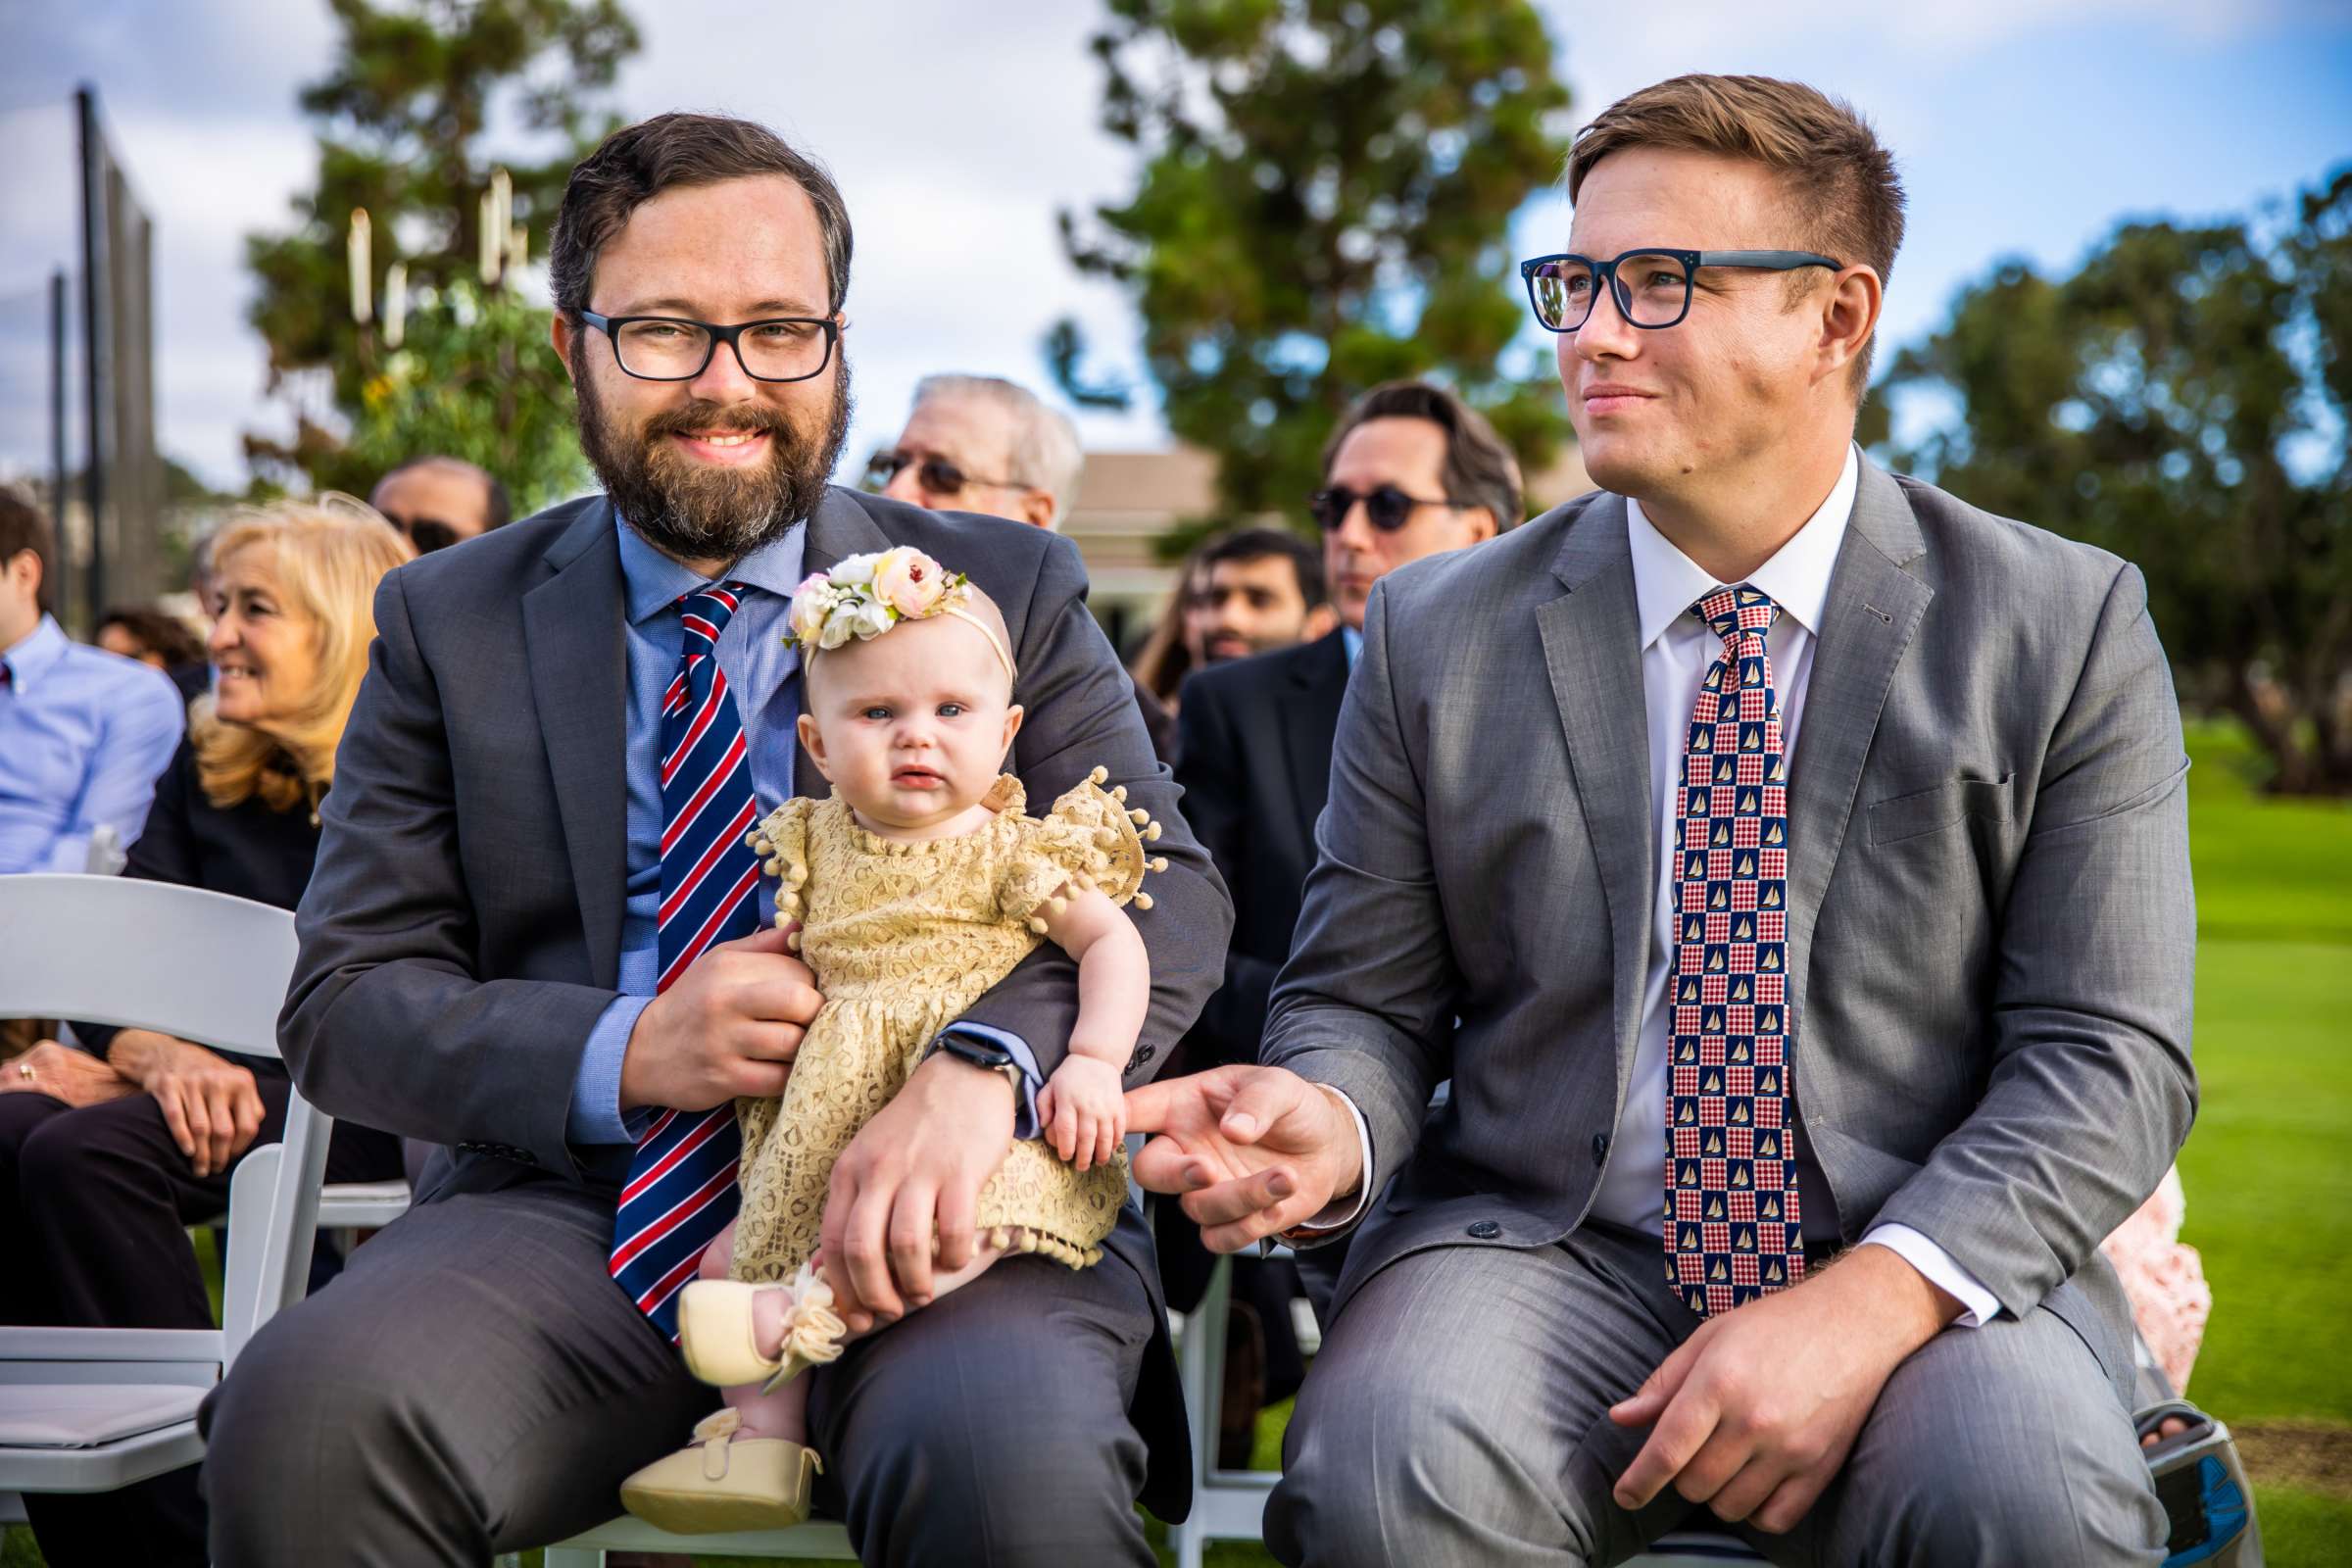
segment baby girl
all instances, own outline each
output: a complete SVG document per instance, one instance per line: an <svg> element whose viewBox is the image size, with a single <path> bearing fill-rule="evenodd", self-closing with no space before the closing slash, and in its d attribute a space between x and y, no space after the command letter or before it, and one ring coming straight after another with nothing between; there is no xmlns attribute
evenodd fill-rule
<svg viewBox="0 0 2352 1568"><path fill-rule="evenodd" d="M798 944L826 1001L805 1035L780 1100L739 1102L741 1209L680 1297L680 1344L690 1372L723 1389L726 1407L696 1427L696 1444L632 1475L621 1494L630 1512L680 1533L772 1528L805 1519L818 1459L807 1446L805 1369L836 1359L845 1337L816 1249L834 1160L953 1022L1046 939L1077 960L1079 1004L1067 1054L1037 1102L1042 1140L1017 1140L977 1200L978 1250L967 1267L936 1277L935 1296L960 1287L1012 1252L1035 1252L1077 1268L1093 1264L1128 1194L1121 1075L1146 1018L1150 973L1144 943L1120 905L1151 907L1141 880L1165 865L1144 847L1160 832L1096 770L1040 818L1027 815L1020 780L1000 771L1023 717L1005 625L993 601L920 552L906 548L845 560L796 590L790 622L806 667L798 739L834 793L823 803L796 798L768 815L750 838L781 884L778 921L801 921Z"/></svg>

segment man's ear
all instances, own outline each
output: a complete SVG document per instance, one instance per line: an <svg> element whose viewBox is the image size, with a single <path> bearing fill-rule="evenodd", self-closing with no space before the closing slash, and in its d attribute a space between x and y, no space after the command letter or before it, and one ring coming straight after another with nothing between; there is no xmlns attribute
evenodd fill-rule
<svg viewBox="0 0 2352 1568"><path fill-rule="evenodd" d="M1490 508L1482 506L1465 510L1463 516L1473 536L1473 543L1485 542L1495 537L1499 530L1495 515Z"/></svg>
<svg viewBox="0 0 2352 1568"><path fill-rule="evenodd" d="M1883 283L1874 270L1866 266L1853 266L1838 274L1822 305L1821 334L1818 351L1821 376L1843 375L1869 344L1883 307Z"/></svg>
<svg viewBox="0 0 2352 1568"><path fill-rule="evenodd" d="M1036 527L1050 529L1054 528L1055 504L1053 494L1040 489L1030 489L1024 493L1020 504L1022 520Z"/></svg>
<svg viewBox="0 0 2352 1568"><path fill-rule="evenodd" d="M1337 610L1327 602L1308 611L1301 626L1300 642L1312 642L1321 640L1339 626L1340 620Z"/></svg>
<svg viewBox="0 0 2352 1568"><path fill-rule="evenodd" d="M561 362L568 380L572 375L572 363L570 351L574 335L574 329L566 313L560 309L553 312L551 318L551 343Z"/></svg>
<svg viewBox="0 0 2352 1568"><path fill-rule="evenodd" d="M833 778L828 769L821 731L811 715L804 711L798 717L796 727L799 741L821 775L831 782ZM804 694L806 691L806 681L804 676Z"/></svg>
<svg viewBox="0 0 2352 1568"><path fill-rule="evenodd" d="M1007 708L1004 725L1003 749L1004 757L1009 757L1014 739L1021 727L1025 716L1025 710L1020 705L1012 705Z"/></svg>

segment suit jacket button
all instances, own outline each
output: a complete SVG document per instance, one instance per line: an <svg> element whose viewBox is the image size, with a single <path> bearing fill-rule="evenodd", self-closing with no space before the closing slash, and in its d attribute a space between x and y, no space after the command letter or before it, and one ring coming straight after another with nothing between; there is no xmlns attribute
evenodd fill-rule
<svg viewBox="0 0 2352 1568"><path fill-rule="evenodd" d="M1594 1134L1592 1143L1592 1156L1596 1167L1604 1164L1610 1144L1610 1138L1606 1133Z"/></svg>
<svg viewBox="0 0 2352 1568"><path fill-rule="evenodd" d="M1471 1238L1481 1240L1492 1240L1500 1236L1501 1228L1498 1223L1489 1220L1480 1220L1468 1226L1467 1233Z"/></svg>

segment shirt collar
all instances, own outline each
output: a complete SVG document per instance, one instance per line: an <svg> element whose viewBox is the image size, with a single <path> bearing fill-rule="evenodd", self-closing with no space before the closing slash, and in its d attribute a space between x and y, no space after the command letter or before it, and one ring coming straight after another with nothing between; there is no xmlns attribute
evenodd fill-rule
<svg viewBox="0 0 2352 1568"><path fill-rule="evenodd" d="M622 519L614 509L628 621L633 625L675 604L680 597L706 584L704 579L652 545ZM802 578L806 536L806 525L797 525L739 560L724 575L724 580L740 582L788 600Z"/></svg>
<svg viewBox="0 0 2352 1568"><path fill-rule="evenodd" d="M72 645L53 615L43 613L34 630L10 649L0 653L0 659L9 668L12 685L20 697L68 656Z"/></svg>
<svg viewBox="0 0 2352 1568"><path fill-rule="evenodd" d="M1342 630L1344 649L1349 669L1352 670L1360 657L1363 641L1363 634L1360 629L1343 625Z"/></svg>
<svg viewBox="0 0 2352 1568"><path fill-rule="evenodd" d="M1744 581L1772 598L1785 613L1813 633L1819 632L1832 575L1850 518L1859 483L1858 450L1849 444L1838 479L1820 508L1779 551ZM1662 535L1633 497L1627 499L1628 524L1642 648L1650 646L1698 601L1717 588L1736 585L1720 583Z"/></svg>

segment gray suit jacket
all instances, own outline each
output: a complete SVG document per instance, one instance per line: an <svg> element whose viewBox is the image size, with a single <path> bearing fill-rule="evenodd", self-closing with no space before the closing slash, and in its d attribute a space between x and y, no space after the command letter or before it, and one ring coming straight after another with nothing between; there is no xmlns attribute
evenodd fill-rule
<svg viewBox="0 0 2352 1568"><path fill-rule="evenodd" d="M582 1046L615 992L625 883L623 584L611 506L594 496L396 569L377 592L371 662L339 750L316 868L297 915L301 954L279 1027L285 1058L303 1093L330 1113L456 1149L456 1163L421 1198L555 1178L616 1192L628 1152L568 1145L565 1126ZM1126 1081L1147 1082L1219 981L1232 911L1221 882L1175 808L1179 793L1152 751L1125 673L1085 607L1086 576L1074 546L1043 530L966 514L935 513L835 487L808 525L807 567L816 571L849 555L910 543L970 575L1003 608L1020 676L1015 695L1028 711L1011 760L1034 801L1051 801L1099 764L1164 827L1152 910L1136 914L1152 961L1152 1012ZM1049 1074L1065 1054L1077 1004L1074 965L1048 944L966 1014L1025 1037ZM1107 1245L1159 1292L1144 1227L1125 1222ZM824 781L804 754L794 780L802 793L824 794ZM1164 1348L1149 1361L1147 1387L1169 1384Z"/></svg>
<svg viewBox="0 0 2352 1568"><path fill-rule="evenodd" d="M1876 1220L1904 1222L1936 1241L2019 1315L2054 1294L2079 1272L2111 1329L2126 1320L2096 1244L2154 1188L2187 1133L2196 1095L2189 1046L2194 929L2180 715L2137 570L2111 556L1989 514L1866 463L1827 604L1791 772L1788 964L1800 1137L1820 1162L1849 1244ZM1607 1156L1636 1049L1657 873L1633 574L1622 498L1585 496L1495 541L1397 570L1377 589L1348 693L1297 944L1276 990L1262 1057L1346 1091L1368 1117L1377 1202L1353 1240L1338 1299L1391 1260L1429 1247L1472 1244L1470 1222L1497 1221L1496 1246L1546 1246L1583 1222ZM1449 1077L1449 1102L1424 1117L1434 1085Z"/></svg>

